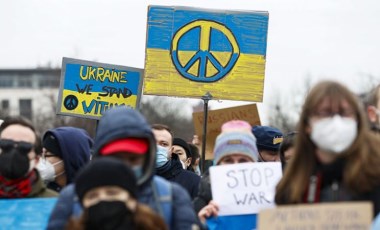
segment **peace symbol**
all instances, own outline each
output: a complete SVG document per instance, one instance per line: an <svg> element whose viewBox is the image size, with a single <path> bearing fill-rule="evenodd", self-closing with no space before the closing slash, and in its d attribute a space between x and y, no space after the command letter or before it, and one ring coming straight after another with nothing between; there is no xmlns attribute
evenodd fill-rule
<svg viewBox="0 0 380 230"><path fill-rule="evenodd" d="M67 95L69 96L65 97L64 102L64 107L68 110L73 110L77 107L78 103L78 100L76 96L72 95Z"/></svg>
<svg viewBox="0 0 380 230"><path fill-rule="evenodd" d="M231 71L238 59L240 52L237 42L232 32L224 25L214 21L206 20L197 20L187 24L179 29L173 37L171 47L171 57L174 65L177 70L184 78L198 82L215 82L223 78ZM178 43L184 35L196 28L200 28L200 40L199 50L190 59L186 64L182 65L179 60ZM211 32L213 29L222 32L223 34L228 40L231 46L232 50L229 54L229 59L226 65L222 65L221 63L211 52L210 48L211 40ZM218 71L213 75L207 73L207 65L210 64ZM198 61L198 73L196 76L188 71L194 66Z"/></svg>

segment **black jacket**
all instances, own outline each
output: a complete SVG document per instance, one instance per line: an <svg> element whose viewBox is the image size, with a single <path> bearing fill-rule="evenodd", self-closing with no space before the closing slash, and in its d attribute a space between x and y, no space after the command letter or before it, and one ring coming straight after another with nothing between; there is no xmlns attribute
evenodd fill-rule
<svg viewBox="0 0 380 230"><path fill-rule="evenodd" d="M206 171L202 177L201 180L197 196L193 199L193 203L196 214L212 200L212 193L211 189L210 176L209 171Z"/></svg>
<svg viewBox="0 0 380 230"><path fill-rule="evenodd" d="M200 177L191 171L185 170L182 167L182 165L176 154L173 154L172 159L166 163L162 166L156 169L156 174L170 181L178 183L180 185L187 190L192 199L194 199L198 192L198 189L200 181Z"/></svg>

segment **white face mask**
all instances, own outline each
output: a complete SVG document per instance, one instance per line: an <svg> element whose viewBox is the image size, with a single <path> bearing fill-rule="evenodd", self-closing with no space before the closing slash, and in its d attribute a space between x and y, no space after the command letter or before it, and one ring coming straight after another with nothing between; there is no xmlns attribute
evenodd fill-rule
<svg viewBox="0 0 380 230"><path fill-rule="evenodd" d="M54 181L56 177L61 175L65 172L64 171L58 175L55 175L55 171L54 166L59 164L63 161L62 160L57 162L53 164L46 160L42 159L41 158L38 164L37 163L37 168L39 171L42 179L46 182L50 182Z"/></svg>
<svg viewBox="0 0 380 230"><path fill-rule="evenodd" d="M185 163L180 160L181 164L182 164L182 168L185 169L187 169L187 167Z"/></svg>
<svg viewBox="0 0 380 230"><path fill-rule="evenodd" d="M338 154L348 149L356 138L357 134L357 123L355 119L351 118L342 117L338 115L333 116L335 117L324 118L313 123L310 125L312 126L311 139L317 146L321 150Z"/></svg>

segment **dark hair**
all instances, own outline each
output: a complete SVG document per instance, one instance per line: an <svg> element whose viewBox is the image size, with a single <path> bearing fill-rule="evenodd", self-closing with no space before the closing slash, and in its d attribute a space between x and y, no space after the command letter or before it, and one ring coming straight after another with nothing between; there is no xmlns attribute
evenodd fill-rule
<svg viewBox="0 0 380 230"><path fill-rule="evenodd" d="M36 131L34 127L31 122L27 118L20 116L8 116L10 117L6 117L3 122L0 126L0 134L2 133L4 129L5 129L9 126L14 125L20 125L31 129L35 134L35 138L34 149L36 154L40 156L42 153L42 148L41 137Z"/></svg>
<svg viewBox="0 0 380 230"><path fill-rule="evenodd" d="M297 131L294 131L290 132L285 135L283 140L280 146L279 151L281 162L283 166L286 164L285 157L285 153L287 150L295 145L295 137L298 132Z"/></svg>
<svg viewBox="0 0 380 230"><path fill-rule="evenodd" d="M198 159L196 158L200 158L199 150L197 146L191 143L188 143L188 145L189 145L192 156L191 166L193 166L194 165L196 160Z"/></svg>

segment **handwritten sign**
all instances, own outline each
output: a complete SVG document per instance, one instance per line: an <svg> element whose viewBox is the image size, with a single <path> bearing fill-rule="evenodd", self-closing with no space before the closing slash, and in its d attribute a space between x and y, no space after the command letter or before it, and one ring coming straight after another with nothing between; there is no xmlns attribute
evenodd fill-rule
<svg viewBox="0 0 380 230"><path fill-rule="evenodd" d="M210 168L210 175L213 200L220 206L219 215L229 215L252 214L258 213L261 209L265 208L274 207L274 203L275 187L282 176L281 162L257 162L255 163L246 163L214 166Z"/></svg>
<svg viewBox="0 0 380 230"><path fill-rule="evenodd" d="M29 230L37 230L46 229L46 228L50 214L58 198L28 198L26 199L0 199L0 229Z"/></svg>
<svg viewBox="0 0 380 230"><path fill-rule="evenodd" d="M207 128L206 154L206 159L213 159L213 150L215 143L216 138L220 133L222 124L228 121L233 120L242 120L246 121L252 125L261 125L260 118L258 113L257 104L249 104L251 105L246 105L227 108L223 109L213 110L208 111ZM193 121L195 129L195 133L199 136L200 140L202 140L203 132L203 128L204 112L197 112L193 114Z"/></svg>
<svg viewBox="0 0 380 230"><path fill-rule="evenodd" d="M144 94L192 97L199 98L208 92L212 94L214 99L220 99L261 102L263 98L268 24L269 13L261 11L237 11L215 10L174 6L150 6L148 12L145 71Z"/></svg>
<svg viewBox="0 0 380 230"><path fill-rule="evenodd" d="M346 202L342 203L333 203L311 204L303 205L279 206L275 209L271 209L260 211L258 218L258 229L262 229L291 230L295 229L316 230L362 230L366 230L370 229L373 215L372 203L366 202Z"/></svg>
<svg viewBox="0 0 380 230"><path fill-rule="evenodd" d="M143 70L129 67L93 62L67 58L63 58L60 89L58 99L57 114L69 115L95 119L99 119L104 111L115 106L126 106L136 108L140 100L142 84L142 76Z"/></svg>

